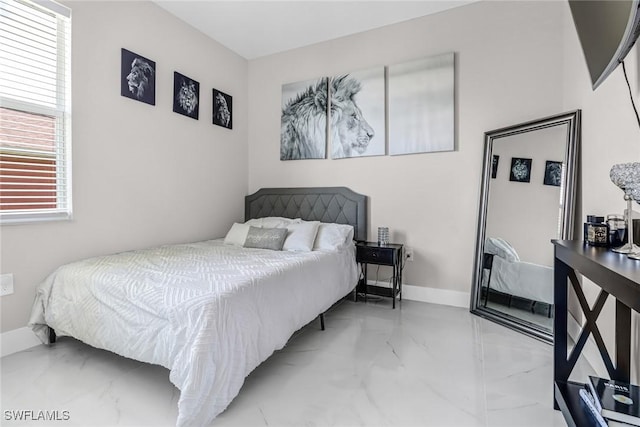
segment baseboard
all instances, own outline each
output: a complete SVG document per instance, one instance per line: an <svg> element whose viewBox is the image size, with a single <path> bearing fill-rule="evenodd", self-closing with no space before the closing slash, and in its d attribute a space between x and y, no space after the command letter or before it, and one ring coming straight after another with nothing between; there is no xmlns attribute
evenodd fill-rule
<svg viewBox="0 0 640 427"><path fill-rule="evenodd" d="M0 334L0 357L2 357L42 344L31 329L27 327L23 327Z"/></svg>
<svg viewBox="0 0 640 427"><path fill-rule="evenodd" d="M468 308L470 303L470 294L465 292L431 288L404 284L402 286L402 299L457 307ZM368 280L367 284L376 286L389 287L388 282L379 282Z"/></svg>

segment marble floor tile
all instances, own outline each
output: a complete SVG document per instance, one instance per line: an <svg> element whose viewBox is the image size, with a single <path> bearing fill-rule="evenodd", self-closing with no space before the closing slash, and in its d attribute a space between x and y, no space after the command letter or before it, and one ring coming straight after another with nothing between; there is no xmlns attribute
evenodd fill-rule
<svg viewBox="0 0 640 427"><path fill-rule="evenodd" d="M471 314L464 309L403 300L399 308L392 310L388 299L356 303L344 300L326 315L326 331L321 331L316 321L296 333L284 349L274 354L248 377L240 393L226 410L212 422L214 426L565 426L562 415L552 407L552 347ZM35 347L0 359L2 426L175 426L179 392L169 381L169 372L164 368L135 361L93 348L73 339L61 338L55 345ZM15 415L28 411L56 411L69 417L65 420L51 422L15 420Z"/></svg>

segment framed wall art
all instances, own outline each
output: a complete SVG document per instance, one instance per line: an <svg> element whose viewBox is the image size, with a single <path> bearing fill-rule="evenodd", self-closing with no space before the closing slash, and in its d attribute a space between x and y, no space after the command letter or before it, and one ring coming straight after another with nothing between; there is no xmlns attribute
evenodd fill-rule
<svg viewBox="0 0 640 427"><path fill-rule="evenodd" d="M491 177L495 179L497 177L497 173L499 161L499 155L493 155L492 160L492 168Z"/></svg>
<svg viewBox="0 0 640 427"><path fill-rule="evenodd" d="M328 86L328 77L286 84L282 86L282 98L280 160L317 159L326 159L327 134Z"/></svg>
<svg viewBox="0 0 640 427"><path fill-rule="evenodd" d="M454 88L455 84L454 61L454 52L394 65L388 66L389 150L391 155L398 155L418 153L448 151L454 150Z"/></svg>
<svg viewBox="0 0 640 427"><path fill-rule="evenodd" d="M215 89L212 90L213 96L213 124L224 127L228 129L232 129L233 121L233 111L232 96L229 95Z"/></svg>
<svg viewBox="0 0 640 427"><path fill-rule="evenodd" d="M123 48L121 50L121 95L125 97L152 105L155 105L155 85L156 65L155 61L150 60L140 55Z"/></svg>
<svg viewBox="0 0 640 427"><path fill-rule="evenodd" d="M331 78L329 86L331 101L329 115L331 152L334 159L343 158L384 155L386 150L385 117L385 78L384 67L381 66Z"/></svg>
<svg viewBox="0 0 640 427"><path fill-rule="evenodd" d="M543 183L544 185L557 186L561 186L562 178L562 167L563 163L559 161L551 161L547 160L545 164L545 171Z"/></svg>
<svg viewBox="0 0 640 427"><path fill-rule="evenodd" d="M199 110L199 83L177 72L174 72L173 110L175 112L192 118L198 120Z"/></svg>
<svg viewBox="0 0 640 427"><path fill-rule="evenodd" d="M531 174L532 159L528 158L512 158L510 173L510 181L519 182L523 182L527 183L530 182Z"/></svg>

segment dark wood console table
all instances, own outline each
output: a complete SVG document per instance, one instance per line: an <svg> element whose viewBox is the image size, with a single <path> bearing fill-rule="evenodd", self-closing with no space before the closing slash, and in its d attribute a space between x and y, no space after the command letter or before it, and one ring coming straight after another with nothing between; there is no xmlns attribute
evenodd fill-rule
<svg viewBox="0 0 640 427"><path fill-rule="evenodd" d="M629 382L631 366L631 309L640 313L640 261L629 259L626 255L616 253L605 248L590 246L578 240L552 240L555 255L554 264L554 297L555 307L554 330L554 407L561 410L568 426L585 426L596 425L590 414L582 406L578 393L583 384L568 380L590 334L592 334L610 377L614 379ZM615 365L609 355L596 321L609 294L616 299L615 340ZM572 351L568 354L567 320L568 292L569 282L575 291L582 310L587 321ZM576 274L581 274L597 284L601 289L592 309L590 308Z"/></svg>

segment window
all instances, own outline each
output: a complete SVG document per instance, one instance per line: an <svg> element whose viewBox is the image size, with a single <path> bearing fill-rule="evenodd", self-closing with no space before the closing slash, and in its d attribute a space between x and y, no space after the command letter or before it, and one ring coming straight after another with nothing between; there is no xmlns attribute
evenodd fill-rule
<svg viewBox="0 0 640 427"><path fill-rule="evenodd" d="M5 223L71 218L71 177L70 152L71 136L70 31L70 10L50 0L39 0L35 3L27 0L0 0L0 222Z"/></svg>

